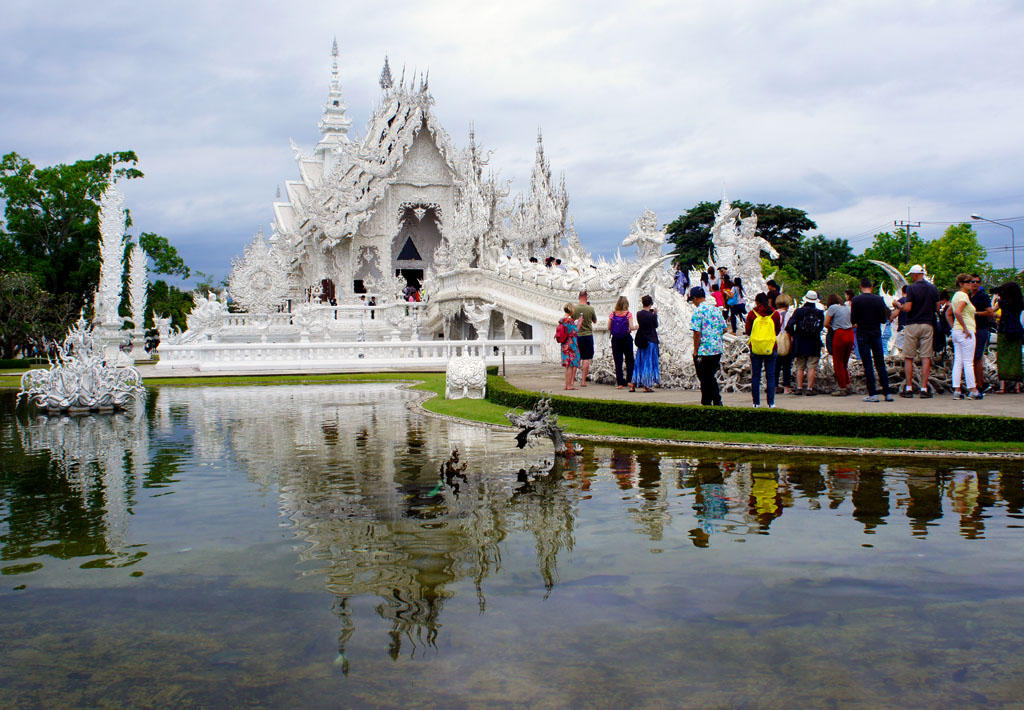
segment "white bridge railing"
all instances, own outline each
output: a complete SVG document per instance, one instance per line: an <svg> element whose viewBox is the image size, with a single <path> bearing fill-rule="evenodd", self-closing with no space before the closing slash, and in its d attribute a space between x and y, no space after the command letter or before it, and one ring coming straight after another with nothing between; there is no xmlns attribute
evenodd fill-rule
<svg viewBox="0 0 1024 710"><path fill-rule="evenodd" d="M489 365L540 363L542 359L542 348L539 340L485 340L443 341L300 342L294 343L238 343L206 342L160 345L157 369L190 369L202 371L374 371L443 370L450 358L459 355L483 356Z"/></svg>
<svg viewBox="0 0 1024 710"><path fill-rule="evenodd" d="M313 304L315 308L312 316L313 322L325 325L340 322L356 323L363 322L370 326L374 320L385 322L393 312L398 318L411 317L419 310L421 319L426 317L426 310L430 305L426 302L395 302L384 305L371 306L364 304L349 304L333 306L322 304ZM271 314L229 313L225 316L224 325L228 328L281 328L295 326L299 313L280 312Z"/></svg>

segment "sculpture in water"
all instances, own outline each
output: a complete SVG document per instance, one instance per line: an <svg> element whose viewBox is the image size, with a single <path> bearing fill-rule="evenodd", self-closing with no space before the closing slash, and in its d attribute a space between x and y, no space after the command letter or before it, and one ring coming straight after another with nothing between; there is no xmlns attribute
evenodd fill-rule
<svg viewBox="0 0 1024 710"><path fill-rule="evenodd" d="M531 437L536 438L548 437L553 445L555 454L560 456L571 457L582 447L567 442L564 435L564 428L558 425L557 415L553 413L551 406L551 398L549 396L538 400L532 409L521 413L513 410L506 413L506 419L521 430L516 437L520 449L524 448Z"/></svg>
<svg viewBox="0 0 1024 710"><path fill-rule="evenodd" d="M129 403L142 397L144 393L141 376L135 368L108 363L89 325L81 317L57 350L57 360L47 369L30 370L22 376L19 399L24 396L49 413L65 412L108 411L125 408Z"/></svg>

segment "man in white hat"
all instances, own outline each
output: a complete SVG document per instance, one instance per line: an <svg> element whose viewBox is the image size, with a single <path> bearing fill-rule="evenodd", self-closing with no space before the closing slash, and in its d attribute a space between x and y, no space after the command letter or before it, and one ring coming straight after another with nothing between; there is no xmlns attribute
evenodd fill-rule
<svg viewBox="0 0 1024 710"><path fill-rule="evenodd" d="M904 329L903 351L905 371L905 381L900 393L901 397L908 398L913 396L914 359L921 357L921 383L919 394L921 398L929 398L933 396L928 384L930 375L936 312L939 296L937 288L925 278L925 269L920 265L914 264L907 273L911 281L907 289L904 303L894 303L894 308L902 311L907 314Z"/></svg>
<svg viewBox="0 0 1024 710"><path fill-rule="evenodd" d="M808 291L802 300L801 305L793 314L786 329L793 340L792 350L796 379L796 388L793 395L815 396L814 383L822 346L821 331L824 324L824 313L819 307L819 300L815 291ZM806 372L807 388L803 388Z"/></svg>

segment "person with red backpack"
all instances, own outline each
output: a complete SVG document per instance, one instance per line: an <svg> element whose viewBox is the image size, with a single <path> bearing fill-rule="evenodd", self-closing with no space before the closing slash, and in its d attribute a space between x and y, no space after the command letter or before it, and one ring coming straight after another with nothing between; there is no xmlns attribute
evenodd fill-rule
<svg viewBox="0 0 1024 710"><path fill-rule="evenodd" d="M577 321L573 318L574 310L572 303L566 303L563 308L564 315L556 327L555 340L561 345L561 358L562 366L566 368L565 381L565 390L575 390L574 386L577 368L580 364L580 353L577 340L578 328Z"/></svg>
<svg viewBox="0 0 1024 710"><path fill-rule="evenodd" d="M634 365L633 344L631 333L637 329L630 312L628 299L624 296L620 296L616 302L613 312L610 314L608 326L611 337L612 350L616 374L616 387L621 391L632 379ZM623 361L625 361L625 377L623 377Z"/></svg>
<svg viewBox="0 0 1024 710"><path fill-rule="evenodd" d="M745 325L745 333L748 337L752 372L751 381L751 394L754 409L760 407L761 368L765 369L767 407L771 408L775 407L776 379L777 338L782 328L781 316L770 304L767 294L759 293L755 298L755 308L747 314Z"/></svg>

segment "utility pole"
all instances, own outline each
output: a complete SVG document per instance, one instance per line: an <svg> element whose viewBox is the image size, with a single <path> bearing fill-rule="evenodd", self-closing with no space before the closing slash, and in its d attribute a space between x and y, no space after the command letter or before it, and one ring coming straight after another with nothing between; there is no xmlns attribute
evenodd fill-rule
<svg viewBox="0 0 1024 710"><path fill-rule="evenodd" d="M921 222L910 222L910 209L908 206L908 217L906 221L894 221L894 226L905 229L907 238L907 262L910 263L911 259L911 234L910 230L912 227L921 228Z"/></svg>

